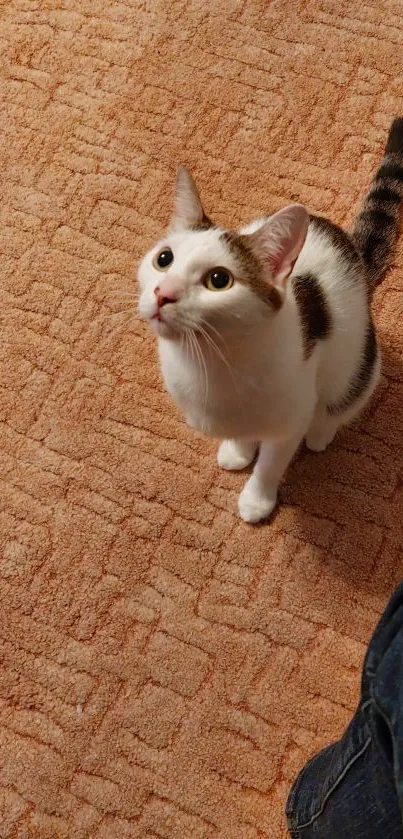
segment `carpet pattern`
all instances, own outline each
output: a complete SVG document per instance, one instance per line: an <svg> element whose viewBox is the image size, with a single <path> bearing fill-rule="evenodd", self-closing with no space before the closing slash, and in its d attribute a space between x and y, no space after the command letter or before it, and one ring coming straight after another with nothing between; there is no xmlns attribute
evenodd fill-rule
<svg viewBox="0 0 403 839"><path fill-rule="evenodd" d="M338 437L326 454L299 453L282 487L282 505L271 525L252 529L236 518L236 498L244 478L217 470L213 445L189 431L161 387L152 337L115 292L135 288L136 261L168 221L175 165L186 162L197 177L207 210L218 222L235 225L296 200L342 224L349 224L379 162L391 118L403 113L401 0L212 0L8 0L0 8L2 191L0 245L1 306L0 447L2 489L0 497L0 838L13 839L284 839L284 801L293 778L313 751L341 733L356 702L365 645L390 593L402 576L403 508L403 389L402 244L373 305L384 357L383 380L365 417Z"/></svg>

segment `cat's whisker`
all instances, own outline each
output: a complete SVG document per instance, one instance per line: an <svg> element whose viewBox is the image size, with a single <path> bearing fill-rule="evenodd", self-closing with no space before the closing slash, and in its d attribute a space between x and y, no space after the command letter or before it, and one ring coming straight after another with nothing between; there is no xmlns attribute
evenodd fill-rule
<svg viewBox="0 0 403 839"><path fill-rule="evenodd" d="M199 330L203 335L209 348L213 351L213 354L217 354L224 364L228 371L233 383L235 391L240 395L241 393L239 386L240 382L246 381L240 375L239 371L232 366L213 340L211 336L202 328L200 328L200 323L198 326ZM244 401L242 400L239 405L239 409L242 415L245 416L246 407Z"/></svg>
<svg viewBox="0 0 403 839"><path fill-rule="evenodd" d="M205 325L207 330L211 330L222 342L228 349L228 346L222 334L214 327L203 318L201 318L200 323Z"/></svg>
<svg viewBox="0 0 403 839"><path fill-rule="evenodd" d="M109 294L110 297L118 297L122 296L135 297L139 297L141 293L137 290L131 290L115 289L117 290L112 290Z"/></svg>
<svg viewBox="0 0 403 839"><path fill-rule="evenodd" d="M186 364L188 365L189 360L188 339L188 333L186 327L183 333L182 333L180 338L181 348L182 348L184 343L186 353Z"/></svg>
<svg viewBox="0 0 403 839"><path fill-rule="evenodd" d="M190 355L192 360L194 357L194 349L191 340L191 336L190 329L187 328L186 331L187 351Z"/></svg>
<svg viewBox="0 0 403 839"><path fill-rule="evenodd" d="M240 395L239 382L243 379L239 375L239 373L229 362L212 338L202 327L201 329L202 335L204 332L204 337L208 346L211 348L212 352L218 356L225 365L232 380L235 391ZM245 406L243 402L241 402L240 407L243 416L245 413Z"/></svg>
<svg viewBox="0 0 403 839"><path fill-rule="evenodd" d="M131 322L129 317L125 319L120 319L118 323L109 321L109 325L106 330L106 335L112 336L116 333L121 331L126 326L128 322Z"/></svg>
<svg viewBox="0 0 403 839"><path fill-rule="evenodd" d="M227 351L229 355L231 352L227 342L222 334L204 319L202 318L199 324L204 324L206 328L205 330L209 337L210 343L213 343L216 351L223 357L223 361L228 364L228 360L225 355L225 359L222 354ZM215 342L210 334L209 330L212 330L213 332L222 343L223 347L223 351L219 350L216 341ZM235 371L237 374L238 376L238 371Z"/></svg>
<svg viewBox="0 0 403 839"><path fill-rule="evenodd" d="M185 333L186 341L186 362L188 365L189 357L189 336L187 328Z"/></svg>
<svg viewBox="0 0 403 839"><path fill-rule="evenodd" d="M205 394L204 413L206 418L207 413L207 409L209 392L209 379L207 366L200 346L196 340L197 345L200 353L200 357L203 365L205 376Z"/></svg>
<svg viewBox="0 0 403 839"><path fill-rule="evenodd" d="M122 309L111 311L108 313L108 317L120 316L126 314L136 314L138 308L131 306Z"/></svg>
<svg viewBox="0 0 403 839"><path fill-rule="evenodd" d="M239 371L229 364L228 360L209 334L199 324L199 330L204 337L206 342L221 359L227 368L230 374L237 392L239 392L239 382L246 382L245 377L241 376ZM261 387L253 382L248 382L249 386L258 391L264 392L266 387Z"/></svg>
<svg viewBox="0 0 403 839"><path fill-rule="evenodd" d="M205 339L208 346L210 346L213 351L223 362L229 371L233 379L235 386L237 387L236 379L235 378L234 373L237 374L233 367L231 366L223 353L217 345L212 338L200 324L198 329Z"/></svg>
<svg viewBox="0 0 403 839"><path fill-rule="evenodd" d="M137 309L132 307L127 309L116 312L111 312L107 314L107 323L110 323L110 327L108 330L108 334L110 334L114 331L120 330L124 328L129 324L134 321L135 317L137 314Z"/></svg>
<svg viewBox="0 0 403 839"><path fill-rule="evenodd" d="M194 331L194 330L190 328L189 335L191 343L194 348L195 352L195 357L197 360L198 366L200 370L204 376L205 387L204 408L204 413L203 426L205 425L205 421L207 414L207 409L209 389L209 379L207 367L202 351Z"/></svg>
<svg viewBox="0 0 403 839"><path fill-rule="evenodd" d="M106 297L103 302L107 306L112 308L117 305L122 305L127 306L131 305L136 306L138 302L140 294L134 293L126 293L122 292L121 294Z"/></svg>
<svg viewBox="0 0 403 839"><path fill-rule="evenodd" d="M212 349L215 354L219 356L225 365L229 367L230 366L228 362L223 353L217 345L213 339L207 332L204 328L199 325L199 330L201 334L204 338L208 346Z"/></svg>

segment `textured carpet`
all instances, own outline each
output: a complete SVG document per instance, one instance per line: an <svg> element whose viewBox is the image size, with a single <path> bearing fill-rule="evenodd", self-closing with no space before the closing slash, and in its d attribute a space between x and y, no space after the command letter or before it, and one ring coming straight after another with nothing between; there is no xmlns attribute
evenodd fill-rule
<svg viewBox="0 0 403 839"><path fill-rule="evenodd" d="M384 377L368 414L321 455L300 452L282 489L283 504L271 525L253 529L237 520L235 499L244 479L217 470L213 446L187 429L160 385L153 341L135 313L117 313L126 303L112 292L135 288L136 262L169 217L172 181L177 162L187 163L198 178L207 209L219 223L238 224L293 200L348 224L377 166L392 116L403 113L401 0L277 0L214 0L123 0L2 0L0 34L2 116L0 235L1 312L0 701L0 838L6 839L279 839L284 836L283 806L291 781L312 751L340 734L356 702L365 644L388 597L403 574L402 244L374 303L375 319L384 351Z"/></svg>

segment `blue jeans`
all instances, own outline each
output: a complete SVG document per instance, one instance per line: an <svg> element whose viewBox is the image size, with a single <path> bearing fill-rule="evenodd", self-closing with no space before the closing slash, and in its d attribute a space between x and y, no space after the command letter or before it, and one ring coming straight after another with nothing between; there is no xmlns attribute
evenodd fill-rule
<svg viewBox="0 0 403 839"><path fill-rule="evenodd" d="M293 839L403 839L403 583L395 593L383 615L368 648L363 670L361 700L355 716L341 740L315 756L300 773L289 796L286 810L289 830Z"/></svg>

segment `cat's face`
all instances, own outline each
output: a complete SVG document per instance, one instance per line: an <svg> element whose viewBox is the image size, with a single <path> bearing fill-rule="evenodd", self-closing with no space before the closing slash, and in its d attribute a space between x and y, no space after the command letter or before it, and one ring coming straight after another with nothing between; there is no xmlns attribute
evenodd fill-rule
<svg viewBox="0 0 403 839"><path fill-rule="evenodd" d="M180 168L177 179L173 223L166 236L145 255L139 267L138 277L141 291L139 311L159 336L169 338L184 334L187 330L225 333L249 330L274 314L282 305L285 279L289 274L304 241L308 225L308 215L302 206L294 205L276 214L249 233L243 235L230 233L214 226L205 214L194 182L187 170Z"/></svg>
<svg viewBox="0 0 403 839"><path fill-rule="evenodd" d="M225 332L253 323L257 318L268 317L270 311L269 290L264 301L248 284L248 267L239 263L239 258L227 243L225 231L213 227L202 231L187 230L168 233L161 241L146 254L139 268L139 280L141 292L139 307L140 314L148 320L157 334L167 337L183 332L188 328L201 332L208 327Z"/></svg>

